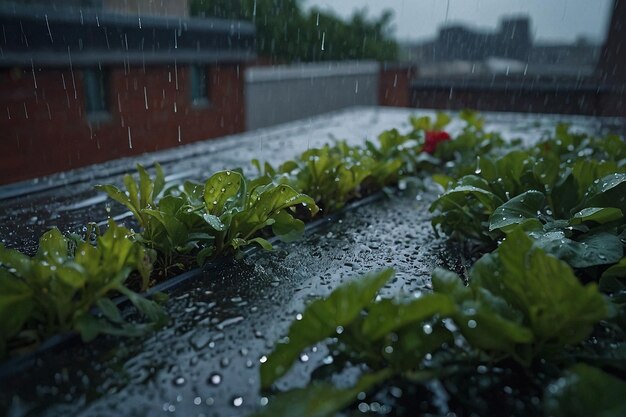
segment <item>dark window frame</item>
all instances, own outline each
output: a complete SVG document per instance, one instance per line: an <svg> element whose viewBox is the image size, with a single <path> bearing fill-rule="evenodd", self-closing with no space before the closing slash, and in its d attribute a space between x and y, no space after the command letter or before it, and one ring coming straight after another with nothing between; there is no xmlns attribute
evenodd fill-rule
<svg viewBox="0 0 626 417"><path fill-rule="evenodd" d="M209 107L211 104L209 88L209 71L207 65L199 64L192 64L189 68L189 72L190 98L191 102L194 107Z"/></svg>
<svg viewBox="0 0 626 417"><path fill-rule="evenodd" d="M111 116L110 107L110 92L109 72L107 68L97 67L87 67L82 70L83 77L85 110L88 121L103 121L110 120Z"/></svg>

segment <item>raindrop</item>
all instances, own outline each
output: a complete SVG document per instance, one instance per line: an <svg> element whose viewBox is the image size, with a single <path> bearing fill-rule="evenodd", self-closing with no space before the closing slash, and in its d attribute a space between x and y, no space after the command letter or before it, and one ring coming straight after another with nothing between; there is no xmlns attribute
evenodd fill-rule
<svg viewBox="0 0 626 417"><path fill-rule="evenodd" d="M175 377L174 384L176 386L180 386L184 385L186 381L185 380L183 377L177 377L176 379Z"/></svg>
<svg viewBox="0 0 626 417"><path fill-rule="evenodd" d="M233 398L232 402L235 407L238 407L242 405L243 403L243 398L240 396L238 396Z"/></svg>
<svg viewBox="0 0 626 417"><path fill-rule="evenodd" d="M324 49L325 39L325 32L323 32L322 34L322 38L321 49L323 52L325 48Z"/></svg>
<svg viewBox="0 0 626 417"><path fill-rule="evenodd" d="M133 148L132 144L131 129L129 125L128 127L128 138L129 148L131 149Z"/></svg>
<svg viewBox="0 0 626 417"><path fill-rule="evenodd" d="M477 159L476 169L475 169L474 173L477 175L481 173L482 171L481 167L480 166L480 156L478 156Z"/></svg>
<svg viewBox="0 0 626 417"><path fill-rule="evenodd" d="M213 385L218 385L221 383L222 379L222 378L221 374L217 373L214 373L209 376L208 382Z"/></svg>
<svg viewBox="0 0 626 417"><path fill-rule="evenodd" d="M476 328L477 324L478 323L474 320L469 320L467 324L469 328L472 328L470 329Z"/></svg>

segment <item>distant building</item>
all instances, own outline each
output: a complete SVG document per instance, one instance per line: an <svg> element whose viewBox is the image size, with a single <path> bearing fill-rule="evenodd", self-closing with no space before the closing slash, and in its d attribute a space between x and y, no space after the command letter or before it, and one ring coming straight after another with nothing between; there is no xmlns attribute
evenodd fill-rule
<svg viewBox="0 0 626 417"><path fill-rule="evenodd" d="M243 89L245 63L255 58L255 28L249 23L211 19L186 19L186 1L146 0L77 0L61 2L68 7L63 9L41 6L47 1L39 0L28 6L0 3L0 122L0 183L8 183L75 168L120 157L135 155L241 131L245 128ZM114 13L107 11L135 11L134 15Z"/></svg>
<svg viewBox="0 0 626 417"><path fill-rule="evenodd" d="M415 63L419 66L419 75L425 77L434 77L458 75L469 77L477 77L494 74L508 74L561 75L576 76L591 75L599 58L601 49L600 45L581 39L572 44L560 43L535 43L530 34L531 21L528 17L503 18L497 31L491 32L476 30L460 25L445 26L440 29L437 39L420 43L406 43L402 46L403 52L403 60Z"/></svg>
<svg viewBox="0 0 626 417"><path fill-rule="evenodd" d="M480 61L493 56L524 61L528 59L532 42L530 35L530 21L528 17L505 18L501 23L497 32L493 33L474 30L461 25L453 25L440 28L438 36L435 40L416 45L409 46L408 56L409 60L437 62L459 60L468 61Z"/></svg>

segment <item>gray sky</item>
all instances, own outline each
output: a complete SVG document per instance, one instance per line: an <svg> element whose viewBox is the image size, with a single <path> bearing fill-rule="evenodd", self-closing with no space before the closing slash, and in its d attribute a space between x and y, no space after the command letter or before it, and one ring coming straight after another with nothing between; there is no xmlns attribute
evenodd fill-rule
<svg viewBox="0 0 626 417"><path fill-rule="evenodd" d="M501 16L525 14L532 18L532 31L536 40L559 40L572 41L582 34L600 42L604 39L613 0L396 0L303 0L306 7L316 6L324 10L331 10L340 16L349 17L355 9L367 8L370 16L374 15L378 16L386 8L392 9L394 13L395 35L399 40L429 38L434 37L439 26L447 20L449 23L460 22L477 28L492 29L496 28Z"/></svg>

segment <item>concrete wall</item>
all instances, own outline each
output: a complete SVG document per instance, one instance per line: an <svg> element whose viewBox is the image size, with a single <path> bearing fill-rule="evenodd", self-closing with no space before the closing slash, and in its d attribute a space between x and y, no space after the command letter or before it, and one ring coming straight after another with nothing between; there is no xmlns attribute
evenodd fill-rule
<svg viewBox="0 0 626 417"><path fill-rule="evenodd" d="M245 94L246 126L248 130L300 119L356 105L377 105L379 93L379 74L380 66L377 62L361 61L345 63L323 63L282 66L248 68L245 75Z"/></svg>

